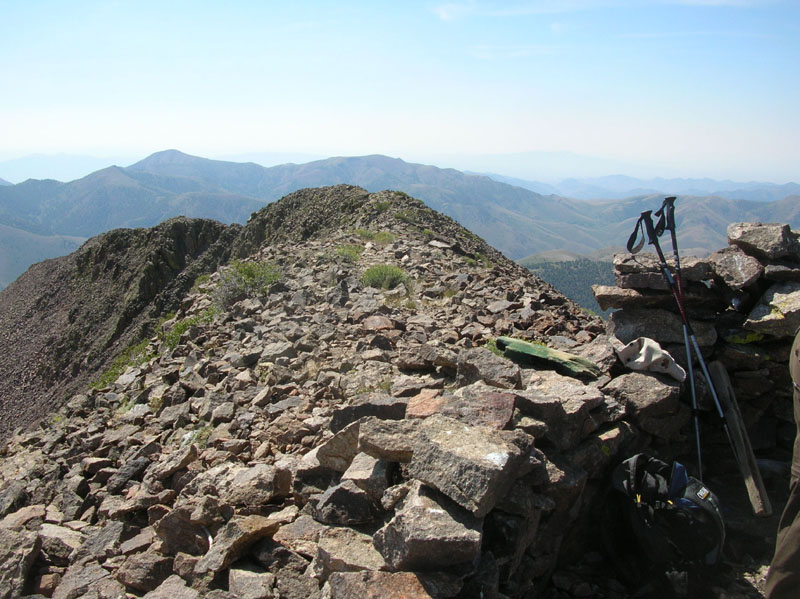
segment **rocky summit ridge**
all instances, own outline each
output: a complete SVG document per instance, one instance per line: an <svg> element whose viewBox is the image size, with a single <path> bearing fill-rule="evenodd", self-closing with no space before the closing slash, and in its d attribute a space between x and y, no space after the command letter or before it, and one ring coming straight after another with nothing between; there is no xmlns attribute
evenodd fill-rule
<svg viewBox="0 0 800 599"><path fill-rule="evenodd" d="M205 240L144 264L125 284L127 291L82 333L110 332L99 347L111 354L147 335L113 377L98 377L111 359L79 362L67 352L49 373L73 378L56 393L42 389L51 412L35 430L16 430L0 451L0 597L107 598L419 598L627 596L625 588L606 571L602 584L577 574L568 564L603 561L591 548L598 530L591 511L601 497L609 467L618 459L648 445L668 454L688 445L680 428L687 425L679 383L655 373L622 373L599 320L450 220L404 194L340 186L299 191L255 213L243 228L214 228L209 221L171 221L148 232L114 232L91 241L63 261L38 267L48 274L46 295L28 275L0 294L0 306L18 305L10 322L24 332L42 297L56 298L82 268L107 283L124 274L130 243L112 253L113 240L166 234L168 239ZM516 363L491 350L498 336L526 339L592 362L593 372L566 376L556 362ZM78 319L67 310L50 332L54 339ZM164 273L161 288L153 285L152 272ZM19 299L21 290L30 290L32 305ZM86 376L101 381L89 389ZM4 420L14 416L5 404Z"/></svg>

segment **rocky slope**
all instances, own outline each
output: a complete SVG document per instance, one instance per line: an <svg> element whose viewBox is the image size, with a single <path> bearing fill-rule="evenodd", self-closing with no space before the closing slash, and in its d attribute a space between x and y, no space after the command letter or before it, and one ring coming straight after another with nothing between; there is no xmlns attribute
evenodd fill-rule
<svg viewBox="0 0 800 599"><path fill-rule="evenodd" d="M597 550L597 522L592 513L600 501L610 465L645 446L668 458L685 445L680 385L658 374L622 372L599 320L581 311L560 294L453 222L404 194L343 187L299 191L260 212L226 244L232 256L247 259L224 266L181 298L178 313L150 338L146 351L106 387L77 392L37 430L15 434L2 449L0 484L0 598L34 593L57 599L83 597L411 598L444 597L627 597L627 592ZM597 367L567 374L556 361L515 363L492 352L490 342L500 335L528 339L591 361ZM403 272L388 289L370 285L372 268L389 265ZM279 278L240 294L244 274L278 271ZM733 567L747 559L747 538L735 545ZM727 596L754 596L736 587Z"/></svg>
<svg viewBox="0 0 800 599"><path fill-rule="evenodd" d="M217 222L176 218L151 229L115 230L90 240L70 255L36 264L0 293L0 370L4 383L0 406L0 439L16 427L28 425L50 412L78 389L85 388L122 350L142 337L144 331L151 330L160 314L176 309L198 273L214 269L229 253L229 238L238 228L229 229Z"/></svg>

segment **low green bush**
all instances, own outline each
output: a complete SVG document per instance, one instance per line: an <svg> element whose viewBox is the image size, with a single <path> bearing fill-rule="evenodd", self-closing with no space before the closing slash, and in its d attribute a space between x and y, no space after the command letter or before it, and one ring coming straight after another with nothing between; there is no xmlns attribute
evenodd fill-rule
<svg viewBox="0 0 800 599"><path fill-rule="evenodd" d="M279 268L271 262L256 262L234 261L220 273L220 280L213 294L215 301L223 307L227 307L238 301L250 297L264 296L269 292L269 288L280 279L281 274Z"/></svg>
<svg viewBox="0 0 800 599"><path fill-rule="evenodd" d="M337 247L336 254L347 262L352 262L354 263L358 261L364 249L362 246L354 244L344 244Z"/></svg>
<svg viewBox="0 0 800 599"><path fill-rule="evenodd" d="M217 309L212 306L193 316L182 319L175 323L171 329L162 336L165 343L170 349L174 349L178 344L181 336L192 327L211 323L216 315Z"/></svg>
<svg viewBox="0 0 800 599"><path fill-rule="evenodd" d="M361 281L365 286L386 289L391 289L401 284L405 285L408 289L409 283L408 277L404 271L399 267L387 264L379 264L368 269L362 277Z"/></svg>
<svg viewBox="0 0 800 599"><path fill-rule="evenodd" d="M129 366L138 366L149 360L155 356L147 351L149 343L149 339L145 339L140 342L129 347L120 354L112 363L107 370L102 373L96 380L90 383L90 388L97 389L102 389L112 384Z"/></svg>

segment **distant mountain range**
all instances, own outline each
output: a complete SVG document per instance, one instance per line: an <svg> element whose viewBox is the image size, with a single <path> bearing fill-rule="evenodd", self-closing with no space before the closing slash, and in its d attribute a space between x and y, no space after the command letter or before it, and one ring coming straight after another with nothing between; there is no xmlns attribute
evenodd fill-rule
<svg viewBox="0 0 800 599"><path fill-rule="evenodd" d="M800 184L790 183L781 185L762 182L753 182L743 183L726 180L722 181L711 179L688 179L678 178L668 179L658 178L646 180L620 175L591 178L574 178L566 179L557 184L552 184L515 178L494 174L487 175L498 181L525 188L540 194L553 194L582 200L598 200L617 199L645 195L673 195L712 196L735 200L742 200L762 202L779 201L790 195L800 195Z"/></svg>
<svg viewBox="0 0 800 599"><path fill-rule="evenodd" d="M12 185L11 183L1 178L0 179L0 186L5 186Z"/></svg>
<svg viewBox="0 0 800 599"><path fill-rule="evenodd" d="M108 167L67 184L52 180L29 180L19 184L0 187L0 225L42 236L90 237L117 227L149 227L175 215L212 218L225 223L243 222L260 207L298 189L345 183L361 186L370 191L397 189L418 198L437 211L447 214L514 260L547 250L564 250L587 256L604 248L623 245L642 210L658 207L665 193L639 195L615 202L591 202L540 193L482 175L471 175L455 170L410 163L380 155L320 160L303 164L287 164L266 168L253 163L226 162L191 156L172 149L154 154L126 168ZM707 253L725 245L725 229L730 222L743 221L785 222L800 228L800 195L790 195L778 201L762 202L735 200L712 196L696 197L681 195L676 203L680 246L685 252ZM20 262L0 280L16 277L41 255Z"/></svg>

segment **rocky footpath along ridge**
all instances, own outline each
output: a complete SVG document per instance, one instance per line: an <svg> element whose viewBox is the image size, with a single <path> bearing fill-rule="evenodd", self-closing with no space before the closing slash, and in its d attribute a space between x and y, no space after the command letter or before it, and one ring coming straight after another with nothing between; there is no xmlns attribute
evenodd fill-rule
<svg viewBox="0 0 800 599"><path fill-rule="evenodd" d="M252 254L246 263L271 263L282 275L267 290L218 305L235 264L221 269L183 298L178 312L150 341L145 362L132 364L109 387L77 393L37 431L18 433L2 448L0 481L0 596L193 598L508 597L625 597L627 593L595 551L592 509L600 501L610 465L648 445L666 452L682 439L680 385L660 375L621 372L601 322L449 220L401 193L368 193L344 186L296 193L255 215L234 244L234 255ZM592 360L603 374L589 381L571 378L544 367L521 366L490 351L491 341L500 335L537 341ZM385 290L365 284L364 274L373 266L388 265L401 269L408 279ZM350 217L307 219L303 216L315 207ZM600 578L585 575L578 562L602 571Z"/></svg>

